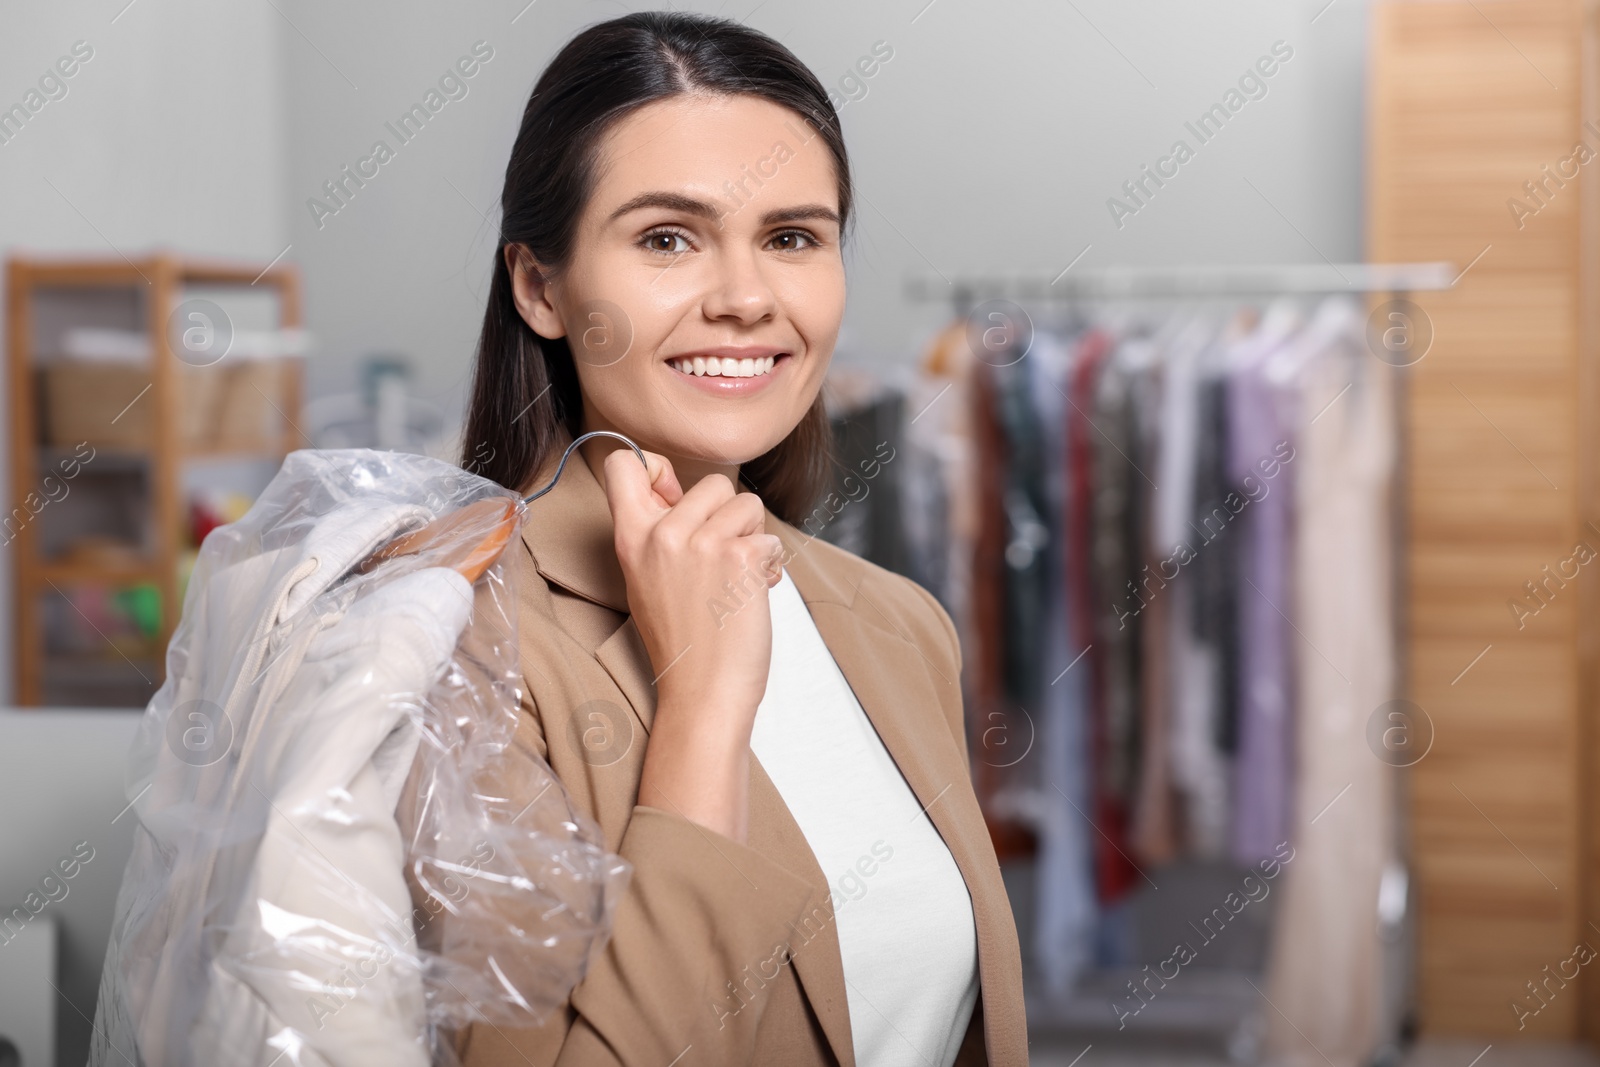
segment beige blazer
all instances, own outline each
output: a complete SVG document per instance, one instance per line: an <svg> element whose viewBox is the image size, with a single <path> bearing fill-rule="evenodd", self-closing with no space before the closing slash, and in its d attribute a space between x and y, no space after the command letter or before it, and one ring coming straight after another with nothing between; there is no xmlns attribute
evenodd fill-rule
<svg viewBox="0 0 1600 1067"><path fill-rule="evenodd" d="M506 578L517 607L521 664L527 695L517 741L540 754L634 870L603 954L560 1011L539 1029L507 1030L478 1023L457 1036L466 1067L629 1065L657 1067L721 1064L855 1065L844 978L827 878L772 781L752 753L747 845L665 810L635 803L655 705L651 663L631 621L605 493L586 464L573 457L555 490L531 504L520 542L513 542L505 555ZM949 617L920 586L784 524L768 511L766 528L785 543L788 570L840 668L963 874L974 907L981 993L957 1063L1021 1067L1028 1058L1019 945L997 860L970 781L960 690L960 650Z"/></svg>

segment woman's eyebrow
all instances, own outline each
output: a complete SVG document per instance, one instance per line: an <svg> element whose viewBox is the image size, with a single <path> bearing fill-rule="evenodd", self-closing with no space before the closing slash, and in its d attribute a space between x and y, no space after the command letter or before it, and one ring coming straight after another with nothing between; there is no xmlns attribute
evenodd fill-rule
<svg viewBox="0 0 1600 1067"><path fill-rule="evenodd" d="M662 208L699 216L715 221L727 213L720 205L682 194L662 191L642 193L626 202L611 213L608 222L634 211L646 208ZM761 225L810 219L826 219L837 225L839 221L838 213L822 204L809 204L770 210L761 216Z"/></svg>
<svg viewBox="0 0 1600 1067"><path fill-rule="evenodd" d="M612 212L607 221L611 221L633 211L654 207L676 210L712 219L717 218L722 212L712 203L682 194L666 192L646 192L631 199Z"/></svg>
<svg viewBox="0 0 1600 1067"><path fill-rule="evenodd" d="M769 225L777 223L815 219L825 219L837 225L840 221L837 212L821 204L811 204L770 210L761 217L761 225Z"/></svg>

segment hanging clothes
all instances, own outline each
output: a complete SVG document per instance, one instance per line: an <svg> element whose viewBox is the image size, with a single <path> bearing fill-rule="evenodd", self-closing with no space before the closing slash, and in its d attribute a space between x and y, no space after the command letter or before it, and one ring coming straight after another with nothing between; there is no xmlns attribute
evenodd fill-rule
<svg viewBox="0 0 1600 1067"><path fill-rule="evenodd" d="M1172 665L1166 645L1172 619L1172 599L1149 534L1158 522L1160 487L1152 477L1164 449L1163 401L1166 371L1164 353L1172 323L1164 331L1127 343L1118 353L1129 372L1133 419L1127 463L1138 477L1128 485L1132 539L1127 547L1128 563L1135 568L1130 594L1137 606L1137 771L1131 836L1139 861L1155 865L1165 864L1178 857L1178 820L1171 778L1170 746Z"/></svg>
<svg viewBox="0 0 1600 1067"><path fill-rule="evenodd" d="M1143 476L1135 457L1138 451L1133 369L1126 355L1129 346L1143 343L1137 340L1123 341L1101 374L1094 399L1095 443L1092 551L1097 581L1096 621L1103 652L1106 681L1103 710L1105 740L1099 757L1104 759L1108 792L1130 809L1136 796L1139 759L1139 662L1142 603L1137 582L1141 565L1142 494L1135 484Z"/></svg>
<svg viewBox="0 0 1600 1067"><path fill-rule="evenodd" d="M1004 505L1006 520L1006 541L1003 554L1006 568L1005 667L1008 698L1024 708L1036 706L1041 691L1045 649L1045 617L1053 594L1047 583L1048 556L1045 550L1058 533L1048 498L1046 440L1034 402L1031 369L1039 358L1033 352L1013 363L991 369L1006 446Z"/></svg>
<svg viewBox="0 0 1600 1067"><path fill-rule="evenodd" d="M977 481L978 526L972 554L970 599L975 647L967 662L972 672L973 703L970 715L980 731L973 757L975 789L988 802L985 813L997 842L997 854L1032 852L1036 844L1026 823L1026 813L1015 808L1015 765L1009 758L1013 742L1028 735L1024 715L1014 697L1019 684L1027 684L1012 675L1017 660L1007 646L1017 623L1008 613L1016 606L1006 556L1011 537L1008 529L1006 472L1010 463L1010 448L1004 421L1003 384L987 362L974 363L970 376L971 423L977 468L991 473Z"/></svg>
<svg viewBox="0 0 1600 1067"><path fill-rule="evenodd" d="M1066 547L1071 521L1069 468L1064 461L1072 412L1066 401L1076 337L1063 340L1040 333L1028 358L1028 390L1041 438L1045 514L1051 516L1051 536L1041 550L1046 566L1039 585L1044 595L1045 615L1037 713L1039 765L1042 771L1038 858L1035 870L1035 955L1048 995L1063 997L1091 962L1097 906L1091 868L1094 830L1087 813L1092 809L1088 745L1087 669L1082 663L1084 648L1071 631L1072 579Z"/></svg>
<svg viewBox="0 0 1600 1067"><path fill-rule="evenodd" d="M1214 667L1213 675L1196 683L1211 686L1205 699L1214 713L1214 743L1229 767L1238 747L1239 640L1237 609L1239 536L1225 527L1208 539L1201 531L1201 523L1220 506L1231 489L1228 447L1230 436L1227 377L1215 367L1216 354L1225 349L1225 342L1214 342L1201 362L1207 365L1197 385L1197 437L1193 501L1186 528L1195 538L1196 557L1190 565L1188 626L1192 645L1205 651Z"/></svg>
<svg viewBox="0 0 1600 1067"><path fill-rule="evenodd" d="M1199 861L1216 872L1274 857L1287 869L1260 988L1337 1064L1356 1064L1383 1025L1375 928L1379 871L1396 856L1390 772L1364 748L1364 717L1385 700L1394 674L1386 541L1394 436L1386 373L1366 354L1360 308L1332 300L1309 315L1286 300L1267 308L1133 308L1040 327L1025 358L974 357L963 318L938 333L907 407L906 443L923 458L902 465L903 534L925 562L947 545L942 592L965 642L974 774L1001 855L1035 854L1033 964L1048 999L1071 998L1094 971L1149 963L1148 897L1173 861ZM1268 1042L1285 1063L1318 1062L1293 1028L1272 1021ZM1161 904L1203 915L1215 903L1182 897Z"/></svg>
<svg viewBox="0 0 1600 1067"><path fill-rule="evenodd" d="M1300 593L1292 613L1298 630L1298 779L1289 834L1296 856L1288 866L1268 968L1267 995L1283 1014L1269 1016L1267 1051L1289 1066L1332 1063L1340 1067L1363 1065L1379 1042L1383 980L1378 924L1379 884L1383 867L1394 858L1394 770L1371 753L1364 734L1368 717L1394 695L1395 637L1391 604L1392 543L1387 511L1397 449L1391 368L1369 355L1364 344L1364 315L1352 302L1338 297L1324 305L1303 341L1266 365L1266 374L1292 387L1301 419L1294 463L1298 514L1293 546L1293 571Z"/></svg>
<svg viewBox="0 0 1600 1067"><path fill-rule="evenodd" d="M1073 633L1086 650L1090 698L1089 735L1093 808L1091 812L1095 827L1094 866L1098 900L1104 905L1124 898L1141 877L1127 853L1131 768L1112 761L1112 736L1107 713L1114 661L1110 641L1103 638L1100 623L1106 583L1094 551L1101 501L1099 454L1104 432L1095 420L1101 375L1115 347L1115 338L1107 330L1093 329L1079 339L1067 399L1073 417L1069 423L1068 458L1071 475L1070 511L1069 588L1065 591L1073 605Z"/></svg>
<svg viewBox="0 0 1600 1067"><path fill-rule="evenodd" d="M1155 575L1170 587L1171 606L1164 655L1170 664L1169 701L1171 720L1168 751L1173 788L1181 798L1179 817L1186 854L1215 859L1224 851L1229 818L1230 770L1228 756L1217 740L1224 711L1223 656L1235 648L1231 642L1225 647L1211 636L1228 626L1234 600L1231 587L1221 597L1202 587L1200 567L1214 554L1232 547L1219 540L1197 550L1192 517L1202 489L1209 496L1226 437L1207 437L1219 431L1214 412L1203 407L1202 363L1218 328L1210 317L1201 315L1184 324L1165 351L1167 371L1160 412L1163 426L1156 501L1151 528ZM1220 614L1222 626L1195 625L1201 618L1197 604L1204 593L1212 594L1205 607ZM1214 565L1205 575L1209 579L1224 568Z"/></svg>
<svg viewBox="0 0 1600 1067"><path fill-rule="evenodd" d="M938 416L956 407L934 409L946 398L940 394L947 384L929 389L938 380L920 376L909 386L903 410L910 413L903 432L903 450L895 458L903 467L904 477L899 481L902 516L901 532L905 542L906 574L934 595L954 621L962 618L954 594L950 562L954 532L951 520L951 489L945 474L956 459L956 444Z"/></svg>
<svg viewBox="0 0 1600 1067"><path fill-rule="evenodd" d="M864 403L829 415L835 452L829 496L825 496L821 510L802 523L808 533L817 533L822 539L897 573L907 573L910 563L900 489L902 465L894 463L902 451L904 396L896 390L884 389Z"/></svg>
<svg viewBox="0 0 1600 1067"><path fill-rule="evenodd" d="M913 455L908 456L907 480L930 476L933 483L908 491L905 498L914 508L907 513L908 556L925 555L924 573L935 577L935 584L928 587L950 614L964 649L976 650L980 638L971 601L972 577L981 511L978 496L979 471L971 372L974 361L967 343L965 317L958 317L937 333L926 347L916 380L908 391L906 434ZM976 670L963 667L962 686L966 707L976 709ZM969 724L978 721L969 713Z"/></svg>
<svg viewBox="0 0 1600 1067"><path fill-rule="evenodd" d="M1271 856L1275 845L1286 838L1292 773L1292 655L1288 619L1294 497L1291 490L1294 469L1286 464L1271 486L1262 480L1259 466L1292 445L1297 431L1289 395L1265 375L1264 365L1301 323L1292 306L1282 305L1272 308L1258 329L1233 348L1229 381L1230 473L1234 487L1224 506L1202 522L1220 529L1237 523L1242 564L1238 597L1240 693L1240 734L1231 847L1234 860L1245 867Z"/></svg>

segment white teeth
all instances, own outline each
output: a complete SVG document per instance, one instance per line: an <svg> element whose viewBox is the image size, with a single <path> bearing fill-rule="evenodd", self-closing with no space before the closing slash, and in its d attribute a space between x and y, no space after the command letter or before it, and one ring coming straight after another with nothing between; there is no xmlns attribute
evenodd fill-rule
<svg viewBox="0 0 1600 1067"><path fill-rule="evenodd" d="M669 361L673 368L683 374L694 376L751 377L772 373L776 363L777 356L736 359L729 357L709 357L695 356Z"/></svg>

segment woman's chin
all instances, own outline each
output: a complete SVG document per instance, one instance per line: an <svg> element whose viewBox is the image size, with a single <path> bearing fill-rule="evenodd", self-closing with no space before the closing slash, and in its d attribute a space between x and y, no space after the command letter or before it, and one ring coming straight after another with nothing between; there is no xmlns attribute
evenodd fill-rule
<svg viewBox="0 0 1600 1067"><path fill-rule="evenodd" d="M774 403L778 398L774 393L760 399L735 400L730 398L698 399L699 403L679 400L652 415L653 428L640 427L636 439L642 447L682 461L719 466L739 465L764 455L780 444L790 430L804 420L810 401L802 405L797 397L792 402ZM627 427L627 420L616 420L622 434L636 437Z"/></svg>
<svg viewBox="0 0 1600 1067"><path fill-rule="evenodd" d="M704 445L692 452L685 451L684 456L706 463L741 465L752 461L767 453L783 439L769 440L769 434L763 433L726 439L716 453L708 452Z"/></svg>

